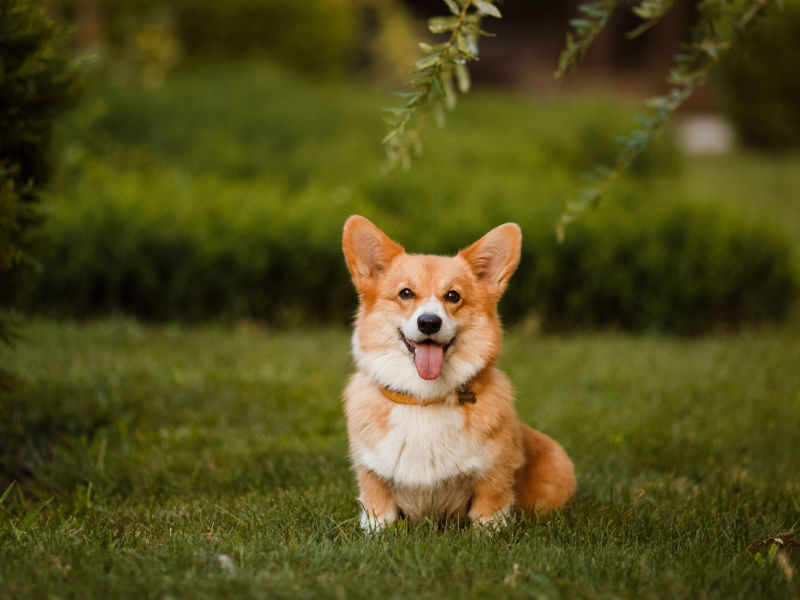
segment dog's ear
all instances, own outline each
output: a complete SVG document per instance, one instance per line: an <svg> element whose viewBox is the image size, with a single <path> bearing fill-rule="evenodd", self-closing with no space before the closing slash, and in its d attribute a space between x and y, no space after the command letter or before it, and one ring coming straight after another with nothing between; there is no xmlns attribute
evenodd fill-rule
<svg viewBox="0 0 800 600"><path fill-rule="evenodd" d="M356 288L361 291L363 285L379 276L389 264L393 258L404 251L403 247L393 241L372 223L364 217L355 215L348 218L344 226L343 237L343 249L347 265Z"/></svg>
<svg viewBox="0 0 800 600"><path fill-rule="evenodd" d="M514 223L507 223L493 229L476 242L467 248L460 251L458 255L466 259L473 271L481 282L487 285L498 298L502 295L511 276L514 272L520 259L522 235L520 227Z"/></svg>

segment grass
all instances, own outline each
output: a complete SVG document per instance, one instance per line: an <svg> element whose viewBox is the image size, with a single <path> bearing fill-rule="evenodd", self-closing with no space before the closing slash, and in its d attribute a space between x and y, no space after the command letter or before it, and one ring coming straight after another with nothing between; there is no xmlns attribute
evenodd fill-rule
<svg viewBox="0 0 800 600"><path fill-rule="evenodd" d="M493 535L422 524L368 537L358 529L355 481L349 467L340 393L351 367L347 332L342 328L274 330L254 325L144 325L121 317L83 323L34 320L15 350L0 346L0 365L24 377L16 393L0 397L0 493L9 492L0 504L0 597L270 598L481 597L608 598L800 598L798 562L750 555L748 543L800 527L800 465L795 448L800 420L800 311L784 327L695 339L598 333L559 337L528 334L524 325L508 334L501 364L518 388L518 409L523 419L559 439L576 462L581 492L574 507L549 519L520 519ZM380 175L380 97L332 85L316 89L264 66L185 73L157 93L111 88L84 107L84 142L70 146L51 224L69 224L84 203L98 202L84 214L126 220L106 199L118 193L132 214L159 217L143 209L165 203L185 208L191 223L194 206L219 199L220 213L246 221L254 236L285 223L275 217L325 199L315 225L337 245L342 212L373 211L401 238L434 245L409 216L421 207L437 207L430 230L451 232L498 221L508 211L548 224L579 183L578 173L613 154L613 136L631 125L625 111L583 100L557 107L502 97L472 95L461 104L445 130L431 130L425 153L410 174ZM771 159L743 155L682 161L667 143L653 150L600 210L626 196L645 199L678 194L734 206L785 229L795 255L800 251L797 155ZM106 253L126 240L111 233L104 242L88 246ZM464 221L447 224L454 202L466 207ZM68 269L62 254L56 255L56 270ZM212 227L207 239L222 239Z"/></svg>
<svg viewBox="0 0 800 600"><path fill-rule="evenodd" d="M18 480L0 508L0 598L41 597L209 598L214 597L496 597L595 598L620 597L798 598L800 590L796 561L757 560L745 550L749 543L800 526L800 467L794 450L800 418L800 346L792 328L694 340L599 333L568 337L530 336L514 330L508 336L501 363L519 390L518 410L524 419L560 440L576 462L581 491L573 509L549 519L518 520L493 536L423 524L368 538L358 528L355 484L348 465L340 392L350 369L347 332L340 329L278 332L244 324L234 327L146 326L119 318L82 324L35 321L14 353L2 348L0 362L26 377L18 393L3 398L0 425L3 488Z"/></svg>

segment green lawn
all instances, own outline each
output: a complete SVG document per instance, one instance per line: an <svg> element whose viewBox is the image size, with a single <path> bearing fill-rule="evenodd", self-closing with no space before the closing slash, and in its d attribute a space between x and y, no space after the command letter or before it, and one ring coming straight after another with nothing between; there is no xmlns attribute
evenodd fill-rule
<svg viewBox="0 0 800 600"><path fill-rule="evenodd" d="M116 319L82 324L32 322L16 351L0 350L0 363L26 375L20 391L3 399L0 426L2 489L18 480L0 508L0 598L49 597L203 598L208 597L524 597L799 598L798 563L755 558L745 550L750 542L800 527L800 465L796 450L800 417L800 346L795 328L702 339L635 337L605 333L566 337L528 336L519 331L509 333L501 362L519 390L518 409L524 419L559 439L575 460L581 488L572 510L548 520L521 520L493 535L422 524L367 538L358 528L355 484L349 469L339 395L350 368L348 333L341 329L278 332L253 326L155 327Z"/></svg>
<svg viewBox="0 0 800 600"><path fill-rule="evenodd" d="M518 520L494 535L420 524L368 538L359 529L356 485L349 468L340 393L351 367L346 329L277 330L254 325L144 325L120 318L83 322L32 321L15 350L0 345L0 365L24 377L17 392L0 397L0 493L10 490L0 505L0 598L392 597L709 598L800 598L800 563L748 554L749 543L786 531L800 531L800 306L792 319L777 327L698 339L602 333L540 337L533 317L508 334L502 363L519 391L518 411L526 421L559 439L576 462L581 492L573 508L548 520ZM313 296L333 286L304 287L311 266L349 287L338 247L341 222L352 211L374 215L413 250L455 249L460 230L481 230L509 218L550 231L556 214L580 183L579 173L614 153L613 136L631 126L626 109L586 99L558 105L490 95L465 98L444 130L431 130L425 154L410 172L381 177L380 106L388 100L373 92L334 86L318 88L262 66L189 71L156 92L108 88L84 105L83 142L69 145L48 231L58 245L43 276L46 282L82 263L96 310L115 310L101 279L112 274L142 302L187 308L186 297L131 284L160 274L158 259L180 255L181 244L142 244L155 265L145 265L135 236L160 227L170 234L193 221L211 256L222 246L278 233L295 245L293 223L310 224L342 276L322 260L303 265L304 279L271 287ZM668 139L645 156L598 210L624 209L633 197L645 210L674 195L733 206L785 229L795 257L800 257L799 155L767 158L744 154L681 161ZM196 283L197 272L184 267L162 273L172 285ZM219 290L230 284L231 264L215 262ZM47 296L74 308L74 289ZM415 218L423 206L436 217L424 229ZM128 251L134 268L121 269ZM447 208L458 201L460 220ZM265 258L243 254L246 264Z"/></svg>

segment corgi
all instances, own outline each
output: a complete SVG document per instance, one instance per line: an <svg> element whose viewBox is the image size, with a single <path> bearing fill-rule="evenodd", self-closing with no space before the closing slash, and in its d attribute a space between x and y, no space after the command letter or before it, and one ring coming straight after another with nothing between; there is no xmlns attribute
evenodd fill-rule
<svg viewBox="0 0 800 600"><path fill-rule="evenodd" d="M512 387L505 375L494 366L500 352L502 332L496 306L519 262L522 236L517 224L502 224L453 257L410 254L363 216L350 216L343 229L343 251L359 300L352 338L352 350L356 368L343 393L350 454L360 490L361 526L368 531L382 530L404 515L412 523L421 519L469 521L480 526L500 526L514 510L542 514L567 504L577 492L573 464L558 442L522 423L515 413Z"/></svg>

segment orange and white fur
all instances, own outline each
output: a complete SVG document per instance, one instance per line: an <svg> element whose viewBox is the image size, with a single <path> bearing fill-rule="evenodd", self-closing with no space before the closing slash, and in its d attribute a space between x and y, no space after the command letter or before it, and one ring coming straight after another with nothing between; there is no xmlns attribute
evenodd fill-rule
<svg viewBox="0 0 800 600"><path fill-rule="evenodd" d="M469 518L474 524L499 526L514 509L542 513L567 504L577 489L572 462L557 442L522 423L516 415L512 388L506 376L494 367L500 350L502 333L496 306L520 259L521 233L516 223L499 226L453 257L409 254L364 217L351 216L344 226L343 251L360 300L351 346L357 368L344 393L350 452L360 489L361 525L366 530L381 530L403 515L413 522L422 519Z"/></svg>

